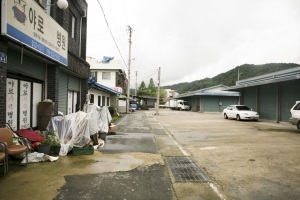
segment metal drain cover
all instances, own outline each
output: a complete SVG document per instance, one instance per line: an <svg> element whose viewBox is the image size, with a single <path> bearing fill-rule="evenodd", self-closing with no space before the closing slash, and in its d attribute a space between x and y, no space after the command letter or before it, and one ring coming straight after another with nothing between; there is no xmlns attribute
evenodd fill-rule
<svg viewBox="0 0 300 200"><path fill-rule="evenodd" d="M205 174L205 172L201 169L192 161L190 157L186 157L182 156L184 157L166 157L167 162L170 168L174 178L176 182L206 182L210 181L209 177Z"/></svg>

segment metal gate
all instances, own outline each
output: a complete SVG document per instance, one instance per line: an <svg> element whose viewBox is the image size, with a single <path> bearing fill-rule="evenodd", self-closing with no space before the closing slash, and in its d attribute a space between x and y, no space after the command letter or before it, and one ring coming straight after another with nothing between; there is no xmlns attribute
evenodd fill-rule
<svg viewBox="0 0 300 200"><path fill-rule="evenodd" d="M80 91L80 79L71 75L66 73L66 72L61 71L59 77L59 91L58 106L58 110L64 114L70 114L71 112L75 112L76 109L74 107L77 103L77 98L78 94Z"/></svg>
<svg viewBox="0 0 300 200"><path fill-rule="evenodd" d="M255 87L251 87L247 88L244 88L243 91L243 100L242 104L246 105L250 108L254 110L258 111L257 102L257 88Z"/></svg>
<svg viewBox="0 0 300 200"><path fill-rule="evenodd" d="M220 103L219 100L219 96L204 96L204 112L220 112L221 110L219 103Z"/></svg>
<svg viewBox="0 0 300 200"><path fill-rule="evenodd" d="M260 118L264 119L275 120L276 120L277 101L278 93L277 85L273 84L269 84L267 85L263 85L259 86L259 97L260 95L259 102L259 110Z"/></svg>
<svg viewBox="0 0 300 200"><path fill-rule="evenodd" d="M14 51L10 49L8 49L9 61L7 64L7 69L12 72L17 72L15 73L21 74L25 76L32 77L32 78L40 80L45 81L46 65L47 67L46 63L41 62L34 58L24 55L22 56L21 52Z"/></svg>

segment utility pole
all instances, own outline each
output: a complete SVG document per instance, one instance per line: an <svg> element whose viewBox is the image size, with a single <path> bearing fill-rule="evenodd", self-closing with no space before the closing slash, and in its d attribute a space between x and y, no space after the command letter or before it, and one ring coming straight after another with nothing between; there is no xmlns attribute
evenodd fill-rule
<svg viewBox="0 0 300 200"><path fill-rule="evenodd" d="M156 108L156 115L159 115L159 104L160 90L160 68L159 66L158 73L158 83L157 98L157 102L156 105L157 103Z"/></svg>
<svg viewBox="0 0 300 200"><path fill-rule="evenodd" d="M127 98L126 113L129 113L130 102L129 97L130 99L130 72L131 56L131 43L132 45L131 39L132 29L129 25L127 28L128 28L129 34L129 49L128 64L128 78L127 93Z"/></svg>
<svg viewBox="0 0 300 200"><path fill-rule="evenodd" d="M240 76L242 73L241 74L238 68L238 82L240 80Z"/></svg>
<svg viewBox="0 0 300 200"><path fill-rule="evenodd" d="M135 96L137 96L137 70L136 72L136 78L135 91Z"/></svg>

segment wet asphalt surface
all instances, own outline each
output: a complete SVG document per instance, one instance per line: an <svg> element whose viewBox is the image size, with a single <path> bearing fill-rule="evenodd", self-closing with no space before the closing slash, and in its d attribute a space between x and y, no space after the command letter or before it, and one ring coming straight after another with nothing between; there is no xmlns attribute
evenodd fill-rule
<svg viewBox="0 0 300 200"><path fill-rule="evenodd" d="M59 200L63 199L66 200L87 199L91 200L96 199L133 200L138 199L153 200L162 199L164 200L173 199L172 183L168 175L167 169L165 165L156 164L149 166L141 166L129 171L115 172L95 174L79 175L73 175L65 176L66 184L60 189L58 194L55 199ZM127 115L122 117L121 121L116 123L118 127L115 135L108 135L106 138L106 143L104 147L97 149L105 154L115 154L131 152L137 152L157 154L160 153L155 142L153 132L150 127L146 116L141 112Z"/></svg>

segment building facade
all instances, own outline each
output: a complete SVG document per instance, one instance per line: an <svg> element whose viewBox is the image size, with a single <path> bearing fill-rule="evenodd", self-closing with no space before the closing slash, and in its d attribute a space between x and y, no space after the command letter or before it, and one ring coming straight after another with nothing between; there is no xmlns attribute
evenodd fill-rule
<svg viewBox="0 0 300 200"><path fill-rule="evenodd" d="M280 71L259 76L243 80L237 81L235 86L226 89L232 91L237 91L241 93L240 103L247 105L252 108L256 110L260 114L260 118L263 119L279 122L288 122L290 115L290 111L291 107L295 104L295 102L300 100L300 67L296 67L291 69Z"/></svg>
<svg viewBox="0 0 300 200"><path fill-rule="evenodd" d="M113 107L117 109L118 105L118 95L120 95L120 92L117 91L105 86L101 84L96 82L95 77L90 77L88 81L88 87L89 85L88 94L88 99L87 99L89 102L101 107L104 106L109 107Z"/></svg>
<svg viewBox="0 0 300 200"><path fill-rule="evenodd" d="M1 6L1 21L0 54L1 58L0 67L0 127L5 126L5 123L9 123L14 129L19 129L34 128L38 126L38 104L45 99L51 99L54 103L54 115L57 115L59 111L65 114L75 112L82 108L86 100L86 96L88 88L87 81L89 75L89 64L85 61L86 57L87 8L87 4L85 0L71 1L66 9L61 9L56 5L56 1L22 0L15 1L3 0Z"/></svg>
<svg viewBox="0 0 300 200"><path fill-rule="evenodd" d="M96 81L96 82L101 83L101 84L111 88L121 93L126 93L127 89L127 80L125 72L122 67L122 63L121 60L116 60L111 57L106 57L104 56L102 60L100 60L90 57L85 58L90 65L90 75L91 77L95 77Z"/></svg>
<svg viewBox="0 0 300 200"><path fill-rule="evenodd" d="M182 99L186 101L190 104L191 108L192 111L207 112L222 112L224 108L225 108L229 105L234 104L239 104L239 102L240 92L222 91L227 89L229 87L222 85L218 85L212 87L206 88L199 90L191 92L190 92L176 96L176 99Z"/></svg>
<svg viewBox="0 0 300 200"><path fill-rule="evenodd" d="M126 112L126 100L118 96L118 95L126 93L127 89L127 80L126 75L122 67L121 60L116 60L111 57L106 57L104 56L102 60L99 60L91 57L87 57L87 61L90 65L90 77L96 82L96 86L101 86L101 88L97 87L90 87L88 92L94 103L99 106L108 106L115 107L118 112Z"/></svg>

